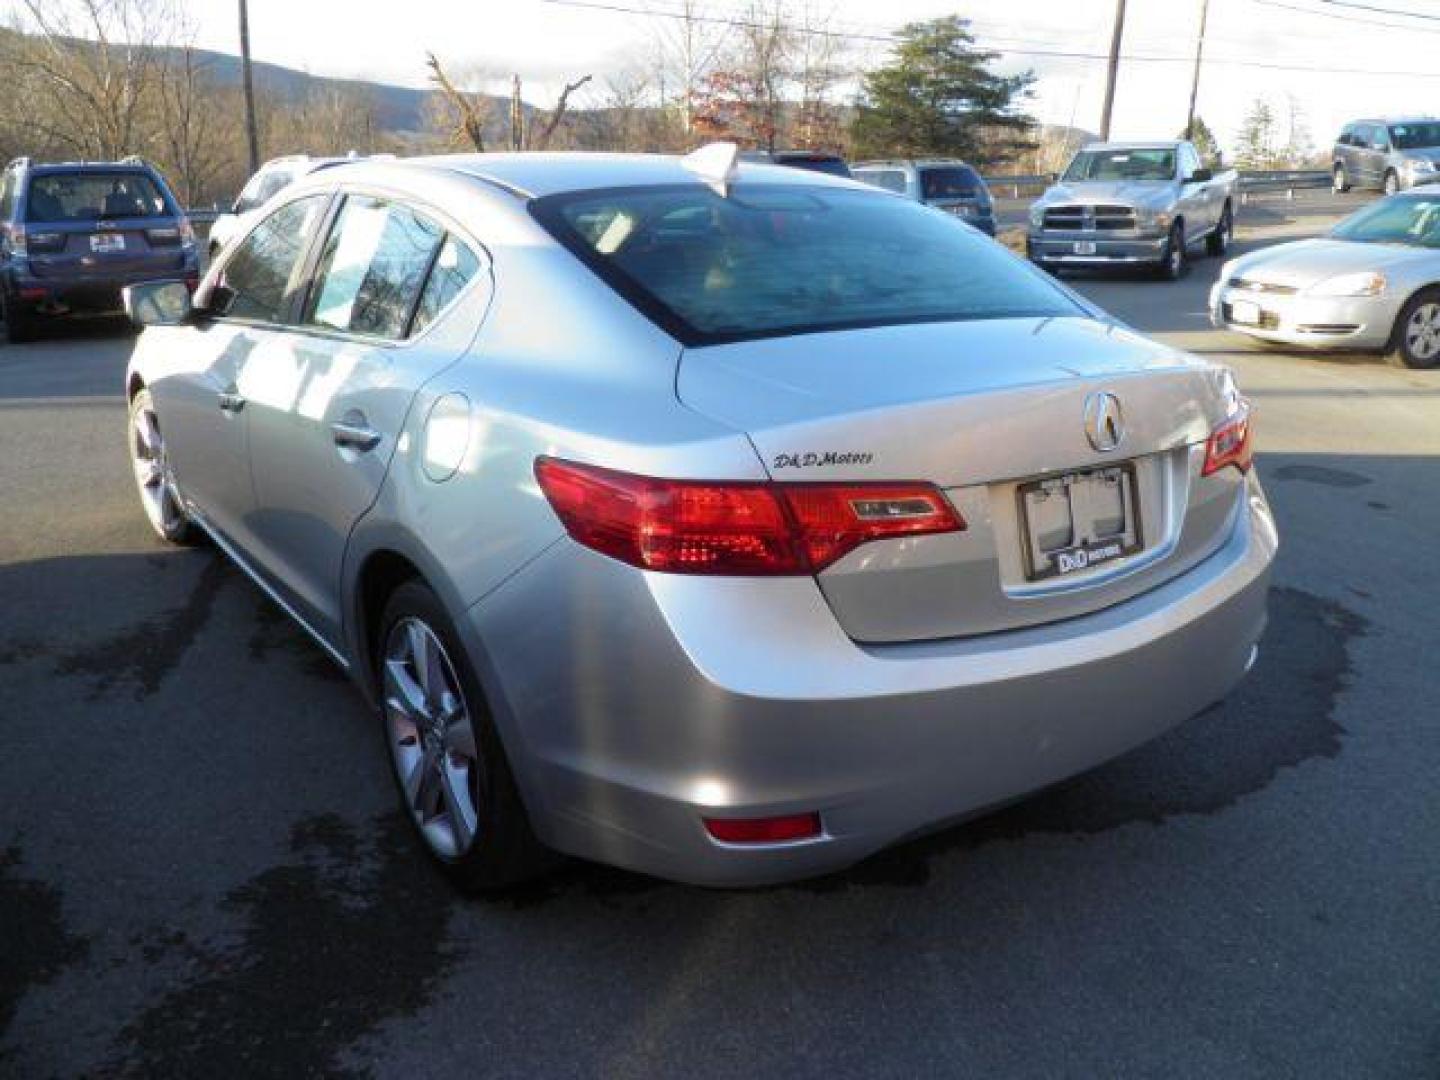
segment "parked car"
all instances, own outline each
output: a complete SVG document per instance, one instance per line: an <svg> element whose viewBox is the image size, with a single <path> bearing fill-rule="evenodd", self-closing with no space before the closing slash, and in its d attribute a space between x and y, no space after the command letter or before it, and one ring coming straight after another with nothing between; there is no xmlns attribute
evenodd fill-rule
<svg viewBox="0 0 1440 1080"><path fill-rule="evenodd" d="M862 162L852 167L852 175L856 179L951 213L991 236L997 232L994 202L986 183L975 169L962 161L946 159L932 160L894 160Z"/></svg>
<svg viewBox="0 0 1440 1080"><path fill-rule="evenodd" d="M804 150L789 150L767 151L754 150L741 152L741 160L759 163L768 163L844 177L851 177L851 169L843 157L837 154L820 151Z"/></svg>
<svg viewBox="0 0 1440 1080"><path fill-rule="evenodd" d="M114 162L36 163L24 156L9 163L0 179L0 292L7 342L30 341L43 318L120 311L122 286L139 281L170 277L194 285L200 273L193 231L160 172L137 157Z"/></svg>
<svg viewBox="0 0 1440 1080"><path fill-rule="evenodd" d="M1414 368L1431 368L1440 363L1440 187L1403 193L1375 202L1340 222L1326 237L1281 244L1227 262L1209 298L1214 323L1259 339L1308 348L1347 348L1385 352L1396 362Z"/></svg>
<svg viewBox="0 0 1440 1080"><path fill-rule="evenodd" d="M836 178L740 164L729 147L672 157L500 154L370 163L308 176L281 194L247 236L224 250L194 295L170 282L132 287L129 310L144 325L129 367L130 453L147 520L167 541L207 534L295 618L375 702L405 807L429 850L461 884L490 889L530 873L546 847L691 883L748 884L796 878L842 867L901 839L1013 799L1116 756L1220 700L1251 666L1263 625L1276 530L1251 464L1250 412L1225 369L1145 340L974 230L910 202Z"/></svg>
<svg viewBox="0 0 1440 1080"><path fill-rule="evenodd" d="M1190 249L1203 242L1208 255L1225 255L1233 238L1237 174L1232 170L1217 174L1203 165L1194 145L1185 141L1093 143L1076 153L1059 180L1030 207L1027 249L1031 260L1051 270L1070 267L1137 266L1154 268L1168 281L1184 275Z"/></svg>
<svg viewBox="0 0 1440 1080"><path fill-rule="evenodd" d="M346 156L313 157L306 155L293 155L273 159L267 162L252 176L236 199L229 212L218 217L209 230L206 249L212 259L223 246L242 233L256 217L256 212L278 193L300 178L321 170L362 159L353 152Z"/></svg>
<svg viewBox="0 0 1440 1080"><path fill-rule="evenodd" d="M1425 118L1360 120L1345 125L1334 147L1332 173L1334 191L1342 193L1357 187L1381 190L1388 195L1421 184L1433 183L1440 179L1440 119Z"/></svg>

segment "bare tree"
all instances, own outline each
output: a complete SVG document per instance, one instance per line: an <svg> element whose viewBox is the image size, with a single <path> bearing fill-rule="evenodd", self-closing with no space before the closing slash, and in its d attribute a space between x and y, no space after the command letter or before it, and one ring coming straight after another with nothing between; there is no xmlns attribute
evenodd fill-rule
<svg viewBox="0 0 1440 1080"><path fill-rule="evenodd" d="M431 71L430 81L437 87L443 101L451 114L453 126L451 137L452 146L466 140L476 151L485 152L485 129L490 109L490 101L486 95L460 90L447 73L434 53L427 53L427 66Z"/></svg>
<svg viewBox="0 0 1440 1080"><path fill-rule="evenodd" d="M691 137L702 91L730 38L732 27L726 22L713 19L704 14L708 9L703 0L679 0L678 4L666 5L653 21L657 58L656 88L661 104L676 108L681 131L686 138Z"/></svg>
<svg viewBox="0 0 1440 1080"><path fill-rule="evenodd" d="M565 115L571 94L591 81L593 77L588 74L573 82L565 84L554 108L542 127L539 135L533 139L530 148L536 150L546 150L556 130Z"/></svg>
<svg viewBox="0 0 1440 1080"><path fill-rule="evenodd" d="M845 142L844 125L841 107L835 100L840 86L851 73L844 38L831 30L834 5L819 10L807 3L800 12L795 22L791 37L793 75L798 93L798 102L792 141L795 146L820 150L840 150Z"/></svg>

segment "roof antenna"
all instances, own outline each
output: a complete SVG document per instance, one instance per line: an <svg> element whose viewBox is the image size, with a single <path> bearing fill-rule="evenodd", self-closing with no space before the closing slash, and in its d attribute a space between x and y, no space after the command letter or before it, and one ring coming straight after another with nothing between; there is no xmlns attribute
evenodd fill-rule
<svg viewBox="0 0 1440 1080"><path fill-rule="evenodd" d="M728 197L728 188L736 174L740 148L733 142L724 141L710 143L684 156L681 160L682 167L694 173L722 198Z"/></svg>

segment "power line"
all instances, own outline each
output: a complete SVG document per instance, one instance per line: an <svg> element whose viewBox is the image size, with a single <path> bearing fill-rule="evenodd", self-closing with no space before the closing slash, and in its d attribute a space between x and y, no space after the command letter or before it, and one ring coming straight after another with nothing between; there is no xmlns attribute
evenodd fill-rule
<svg viewBox="0 0 1440 1080"><path fill-rule="evenodd" d="M1384 70L1284 63L1232 57L1209 57L1208 64L1288 72L1410 78L1440 79L1440 71ZM764 25L743 19L693 15L654 9L644 9L598 0L539 0L551 5L635 15L684 19L745 29L763 29ZM1039 48L987 47L984 41L977 39L977 48L1003 55L1096 61L1110 59L1107 52ZM853 33L815 29L810 32L820 36L894 44L899 40L892 35ZM1120 58L1127 62L1172 63L1193 64L1193 56L1125 53Z"/></svg>
<svg viewBox="0 0 1440 1080"><path fill-rule="evenodd" d="M1250 0L1254 4L1333 20L1351 24L1396 29L1427 34L1440 34L1440 29L1385 21L1300 6L1280 0Z"/></svg>
<svg viewBox="0 0 1440 1080"><path fill-rule="evenodd" d="M1351 0L1318 0L1318 2L1337 7L1359 10L1375 13L1429 21L1440 22L1440 15L1423 13L1376 6L1355 2Z"/></svg>

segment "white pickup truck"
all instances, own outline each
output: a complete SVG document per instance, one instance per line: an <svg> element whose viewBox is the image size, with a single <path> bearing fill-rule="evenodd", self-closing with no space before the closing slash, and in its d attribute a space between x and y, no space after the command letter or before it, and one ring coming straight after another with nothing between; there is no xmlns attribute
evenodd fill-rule
<svg viewBox="0 0 1440 1080"><path fill-rule="evenodd" d="M1079 150L1057 181L1030 208L1026 250L1033 261L1049 269L1077 266L1138 265L1154 267L1165 279L1174 280L1184 274L1189 250L1203 241L1208 255L1224 255L1233 239L1237 174L1232 170L1217 174L1202 166L1195 146L1185 141L1096 143Z"/></svg>

